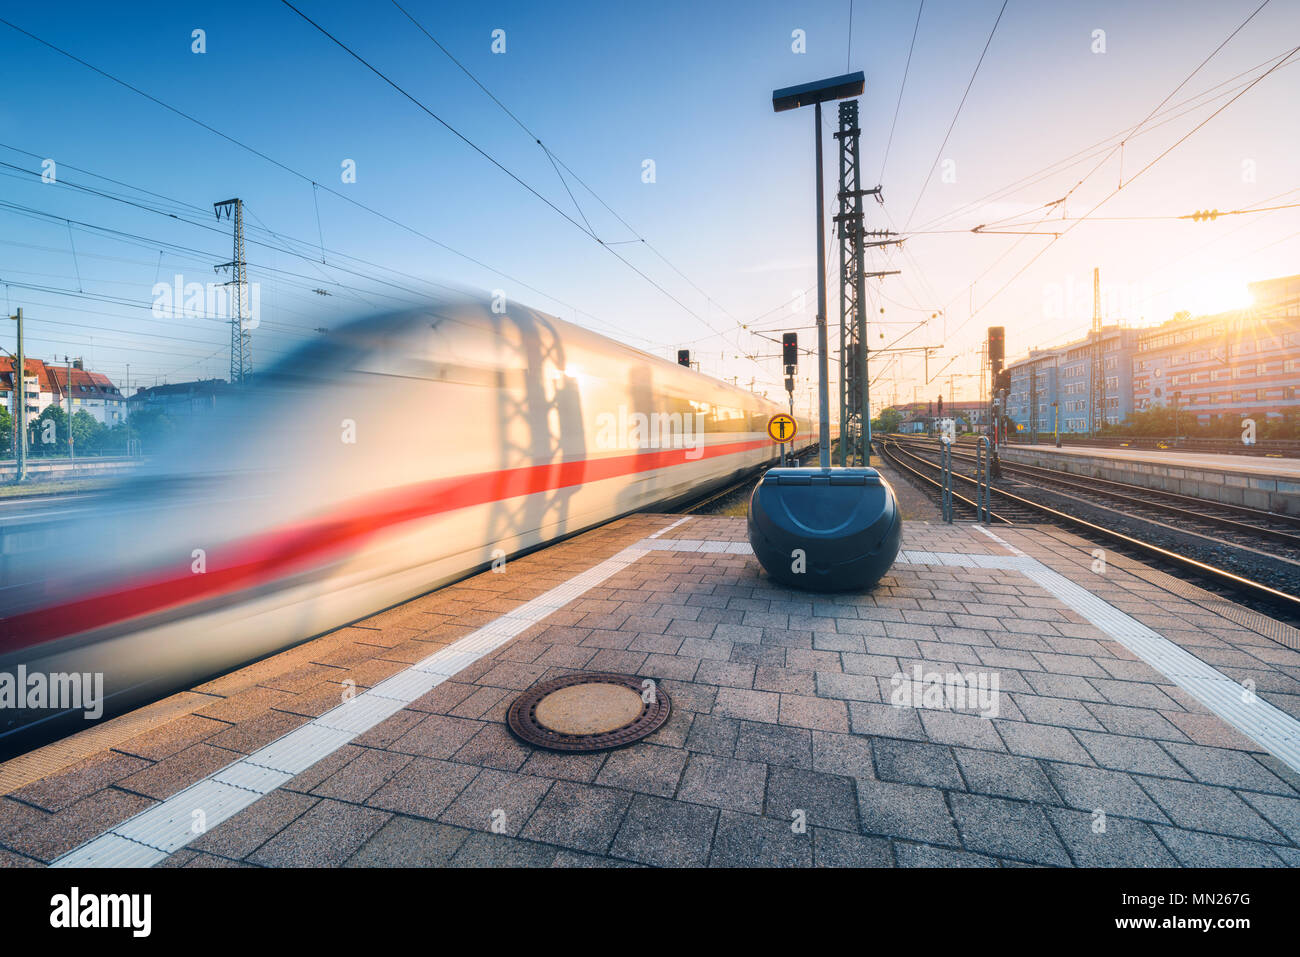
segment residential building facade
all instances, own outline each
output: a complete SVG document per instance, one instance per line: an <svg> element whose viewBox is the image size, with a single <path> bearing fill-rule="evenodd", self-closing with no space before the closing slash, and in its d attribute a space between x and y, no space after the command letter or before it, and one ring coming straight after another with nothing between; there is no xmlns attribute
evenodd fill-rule
<svg viewBox="0 0 1300 957"><path fill-rule="evenodd" d="M1009 365L1011 386L1007 399L1007 414L1012 420L1017 431L1027 432L1050 433L1058 427L1060 390L1058 381L1059 361L1064 350L1060 349L1030 350L1028 358Z"/></svg>
<svg viewBox="0 0 1300 957"><path fill-rule="evenodd" d="M1054 432L1058 426L1061 433L1088 433L1094 421L1093 404L1093 366L1097 345L1091 335L1053 349L1032 351L1028 357L1009 364L1011 387L1007 403L1007 412L1017 432ZM1106 424L1120 424L1133 410L1133 362L1140 331L1117 323L1103 326L1101 336L1102 418Z"/></svg>
<svg viewBox="0 0 1300 957"><path fill-rule="evenodd" d="M211 379L168 384L140 388L128 399L132 413L145 410L165 412L170 417L199 415L213 411L218 405L237 392L224 379Z"/></svg>
<svg viewBox="0 0 1300 957"><path fill-rule="evenodd" d="M1300 407L1300 275L1250 284L1253 307L1201 317L1180 317L1142 331L1134 361L1134 403L1137 411L1160 407L1176 408L1202 424L1242 417L1266 419Z"/></svg>
<svg viewBox="0 0 1300 957"><path fill-rule="evenodd" d="M24 368L28 420L34 420L52 404L68 412L68 400L71 396L71 412L86 411L102 424L111 427L124 420L126 413L126 399L106 375L84 369L79 359L70 366L25 357ZM0 357L0 404L15 418L18 410L15 376L16 360L9 356Z"/></svg>
<svg viewBox="0 0 1300 957"><path fill-rule="evenodd" d="M933 427L934 421L940 417L937 405L934 401L908 403L893 407L898 411L903 413L904 417L899 427L901 432L911 434L928 433ZM987 426L989 419L989 411L986 403L978 400L965 400L956 402L944 401L942 417L955 419L960 423L965 421L967 430L974 430Z"/></svg>

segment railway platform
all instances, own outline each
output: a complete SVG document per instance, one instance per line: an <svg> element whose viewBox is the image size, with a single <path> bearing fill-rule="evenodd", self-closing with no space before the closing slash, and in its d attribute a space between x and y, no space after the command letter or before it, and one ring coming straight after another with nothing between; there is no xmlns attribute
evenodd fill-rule
<svg viewBox="0 0 1300 957"><path fill-rule="evenodd" d="M1057 529L908 523L898 563L870 595L812 595L772 585L749 552L743 519L638 513L518 559L0 765L0 866L387 866L1300 866L1300 657L1293 630ZM525 688L576 671L618 672L653 679L671 697L672 715L655 734L620 750L565 755L522 744L505 724L508 706Z"/></svg>
<svg viewBox="0 0 1300 957"><path fill-rule="evenodd" d="M1000 455L1007 462L1059 469L1068 472L1174 492L1207 500L1300 515L1300 459L1129 448L1069 447L1057 448L1049 441L1036 445L1012 444L1001 447Z"/></svg>

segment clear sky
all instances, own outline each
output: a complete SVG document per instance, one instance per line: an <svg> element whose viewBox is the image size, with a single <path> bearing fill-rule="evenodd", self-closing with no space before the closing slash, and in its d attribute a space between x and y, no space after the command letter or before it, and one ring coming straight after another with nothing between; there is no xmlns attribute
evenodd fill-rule
<svg viewBox="0 0 1300 957"><path fill-rule="evenodd" d="M904 230L905 247L873 252L867 268L903 270L872 285L872 346L936 346L925 385L919 356L873 360L877 400L948 393L948 373L975 373L986 326L1004 324L1011 356L1082 334L1091 317L1091 268L1100 267L1109 318L1137 324L1244 303L1246 281L1300 272L1300 208L1221 218L1213 223L1137 218L1300 203L1300 53L1300 2L1273 0L1191 79L1187 78L1262 0L1008 1L973 84L971 78L1002 6L1001 0L925 0L900 102L918 2L861 2L851 2L453 3L401 0L404 7L542 142L566 172L390 1L294 0L297 6L556 207L551 207L278 1L225 3L33 4L7 7L3 18L273 159L271 163L0 23L0 217L0 273L7 312L25 306L29 356L81 355L120 384L129 361L133 384L227 374L228 328L212 318L158 318L149 310L157 281L220 282L212 267L231 258L228 225L212 218L211 203L238 195L247 205L249 279L261 285L255 368L348 317L435 296L441 283L492 290L667 356L690 343L706 372L776 385L777 371L776 347L738 328L797 329L810 345L816 296L795 297L815 284L811 110L772 114L771 90L860 68L867 76L862 108L864 186L883 185L885 206L868 203L869 227ZM1026 230L1070 231L1061 237L972 235L970 227L1004 220ZM825 114L827 196L836 190L835 109ZM829 246L831 322L837 322L836 248ZM1152 166L1144 168L1237 94L1242 95ZM956 378L956 398L974 397L975 377ZM40 181L43 159L57 162L55 184ZM192 53L194 29L205 30L206 53ZM341 181L345 160L355 161L356 183ZM504 30L505 52L493 53L493 30Z"/></svg>

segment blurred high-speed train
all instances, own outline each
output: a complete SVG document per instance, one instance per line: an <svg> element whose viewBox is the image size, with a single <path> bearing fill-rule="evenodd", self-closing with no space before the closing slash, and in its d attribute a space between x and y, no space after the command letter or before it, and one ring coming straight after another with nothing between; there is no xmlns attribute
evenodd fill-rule
<svg viewBox="0 0 1300 957"><path fill-rule="evenodd" d="M298 351L224 406L202 415L140 473L73 514L0 526L0 682L6 674L102 674L108 713L211 676L438 587L506 557L634 511L666 507L706 493L775 460L778 448L765 435L766 422L783 406L542 313L514 308L500 316L479 302L464 300L351 324ZM0 741L78 709L22 705L0 708ZM800 449L816 436L816 421L800 421Z"/></svg>

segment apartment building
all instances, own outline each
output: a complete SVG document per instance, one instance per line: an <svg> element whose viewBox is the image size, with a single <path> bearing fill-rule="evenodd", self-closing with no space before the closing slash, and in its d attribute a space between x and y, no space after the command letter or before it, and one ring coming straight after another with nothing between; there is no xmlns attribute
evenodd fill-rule
<svg viewBox="0 0 1300 957"><path fill-rule="evenodd" d="M1260 420L1281 415L1286 409L1300 409L1300 275L1249 284L1253 304L1251 308L1198 317L1181 316L1142 332L1134 359L1133 402L1137 411L1158 407L1175 407L1205 425L1224 418L1252 417Z"/></svg>
<svg viewBox="0 0 1300 957"><path fill-rule="evenodd" d="M1096 354L1095 340L1090 336L1051 349L1032 350L1028 357L1009 364L1011 387L1007 400L1007 412L1017 431L1053 432L1059 426L1061 433L1088 433L1093 421L1093 365ZM1104 421L1109 424L1120 424L1133 410L1133 359L1140 331L1116 323L1103 326L1101 333L1101 380Z"/></svg>

